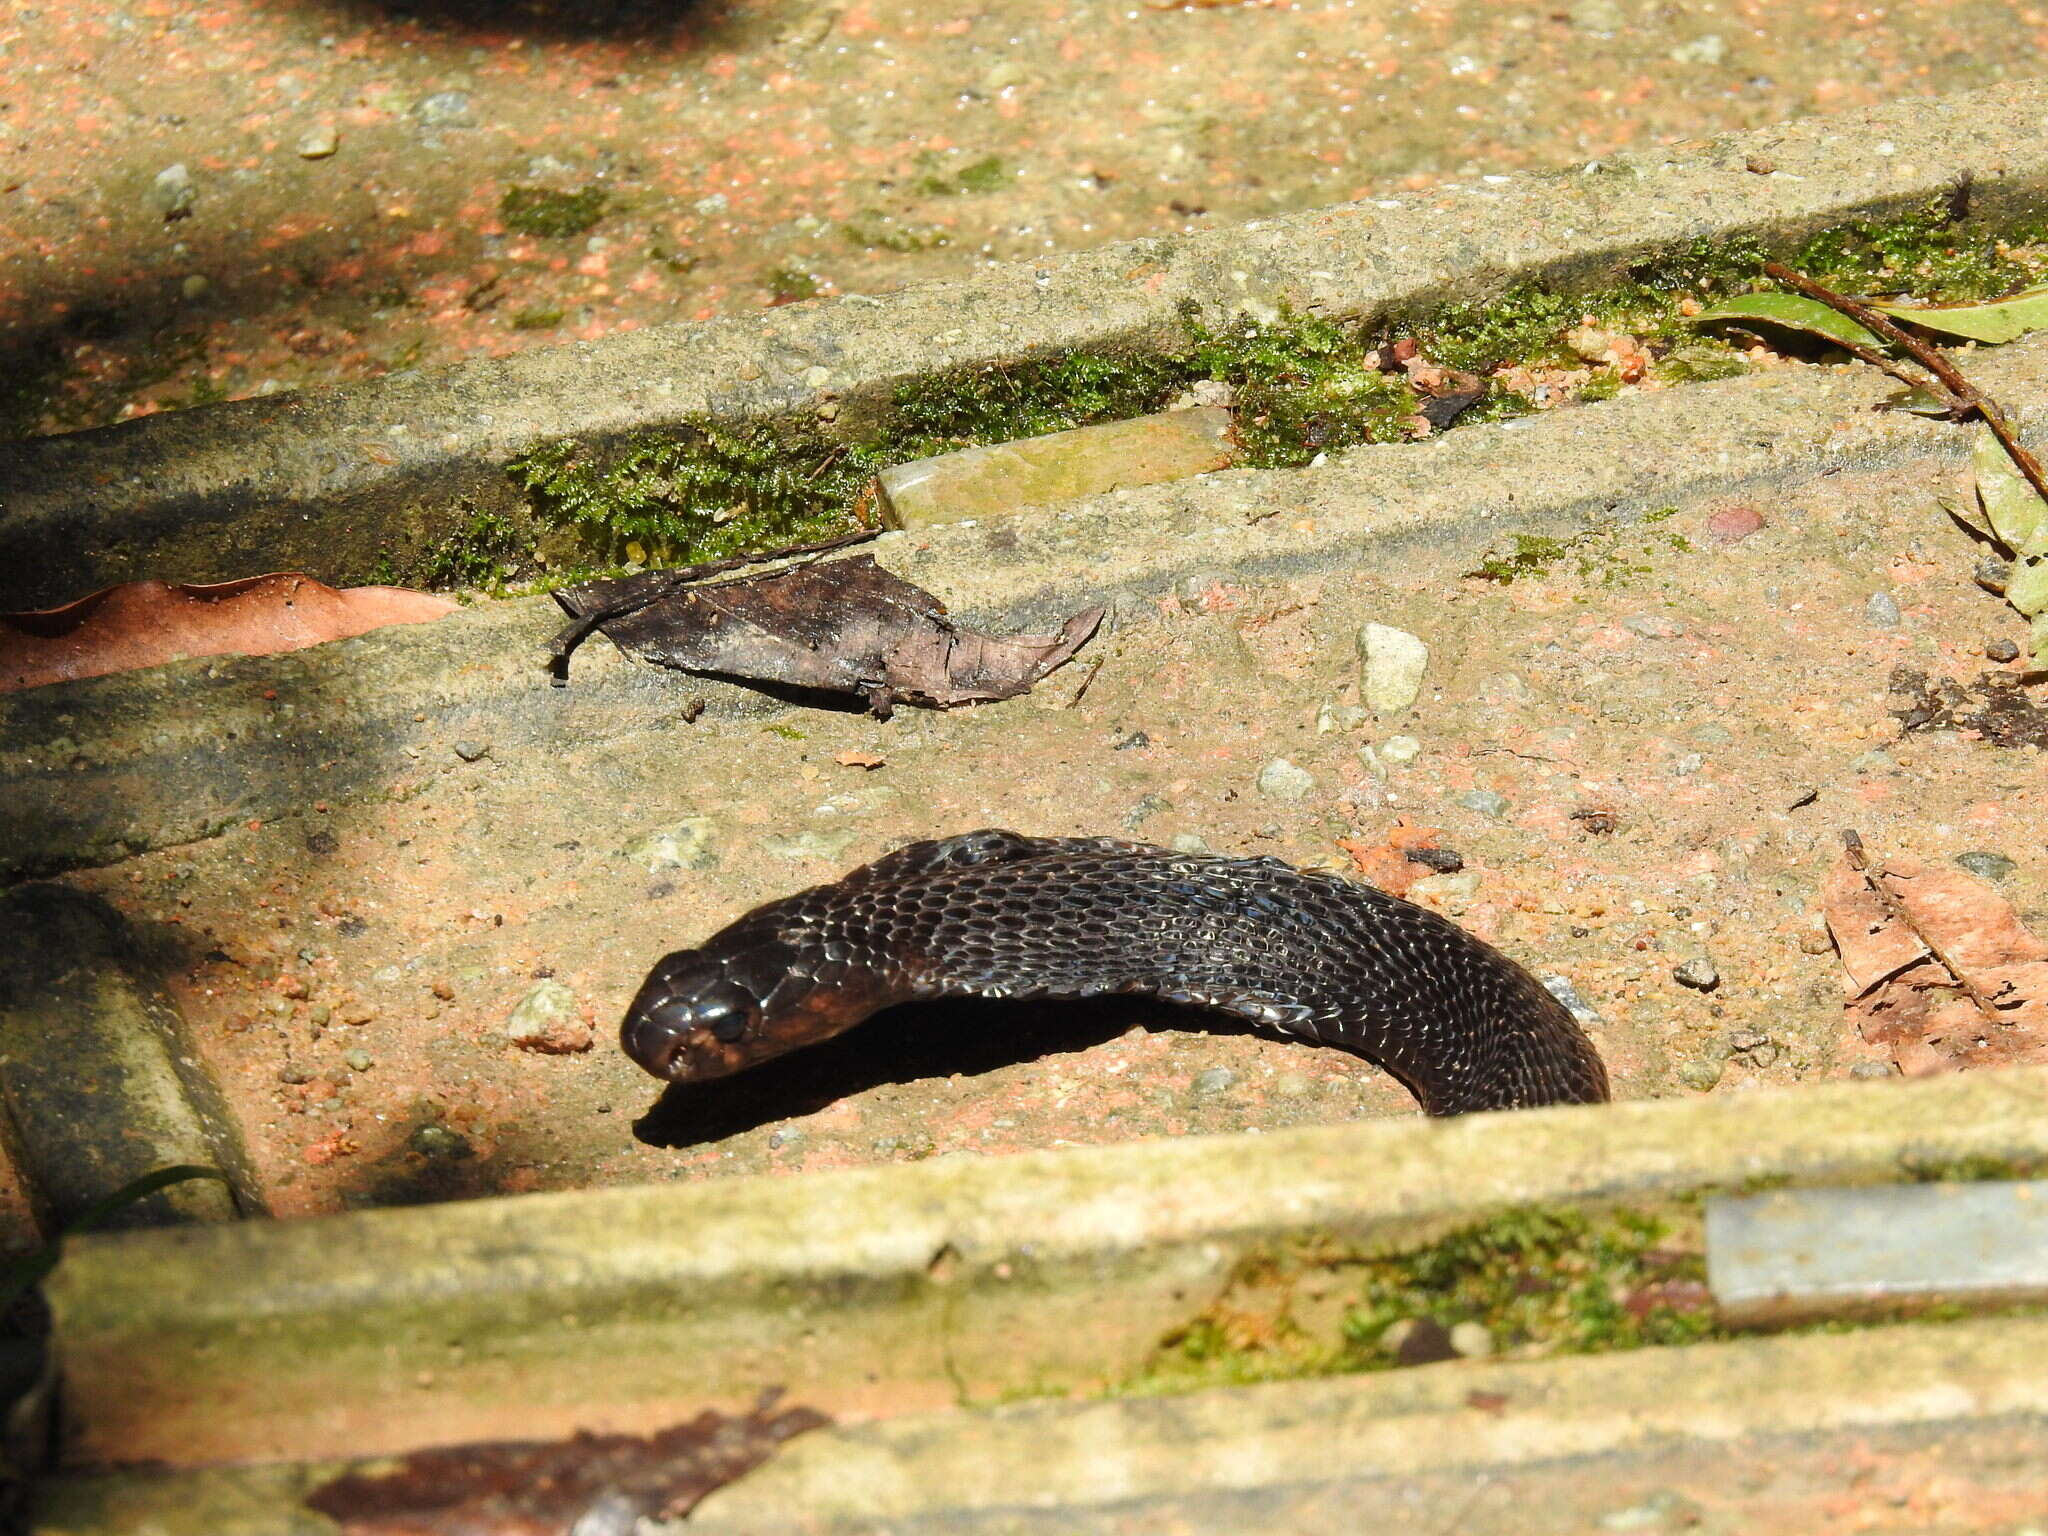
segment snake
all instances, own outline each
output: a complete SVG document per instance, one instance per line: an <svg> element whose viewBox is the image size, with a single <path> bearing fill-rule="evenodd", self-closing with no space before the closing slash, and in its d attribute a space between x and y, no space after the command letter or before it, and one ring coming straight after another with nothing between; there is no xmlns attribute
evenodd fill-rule
<svg viewBox="0 0 2048 1536"><path fill-rule="evenodd" d="M1065 1000L1123 993L1220 1013L1265 1032L1344 1049L1391 1074L1430 1116L1607 1101L1609 1082L1600 1055L1565 1005L1518 963L1437 913L1358 881L1268 858L1184 852L1112 838L1043 838L992 828L908 844L841 877L752 909L696 947L669 952L652 967L620 1024L622 1050L649 1073L673 1084L717 1079L834 1036L895 1004L953 998Z"/></svg>

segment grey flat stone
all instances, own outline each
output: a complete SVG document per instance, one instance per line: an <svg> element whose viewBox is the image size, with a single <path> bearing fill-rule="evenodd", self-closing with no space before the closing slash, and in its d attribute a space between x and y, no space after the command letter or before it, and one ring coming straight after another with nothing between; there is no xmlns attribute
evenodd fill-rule
<svg viewBox="0 0 2048 1536"><path fill-rule="evenodd" d="M1706 1214L1709 1283L1724 1316L1735 1322L1780 1324L1946 1300L1981 1302L2048 1298L2048 1181L1902 1185L1871 1188L1782 1190L1755 1197L1710 1199Z"/></svg>

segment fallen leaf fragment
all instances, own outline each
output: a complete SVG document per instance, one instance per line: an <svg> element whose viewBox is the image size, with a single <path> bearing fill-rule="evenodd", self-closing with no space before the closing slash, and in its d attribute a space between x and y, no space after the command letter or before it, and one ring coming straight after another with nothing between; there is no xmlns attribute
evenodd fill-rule
<svg viewBox="0 0 2048 1536"><path fill-rule="evenodd" d="M442 597L400 588L377 586L336 589L299 573L273 573L224 583L201 585L146 580L110 587L56 609L0 615L0 693L127 671L184 658L225 654L266 655L355 636L387 625L433 621L458 606Z"/></svg>
<svg viewBox="0 0 2048 1536"><path fill-rule="evenodd" d="M1409 851L1435 849L1446 834L1443 829L1424 825L1411 825L1404 819L1397 819L1376 844L1362 839L1338 839L1337 844L1351 859L1358 872L1367 882L1392 895L1404 896L1416 880L1433 873L1429 862L1409 858Z"/></svg>
<svg viewBox="0 0 2048 1536"><path fill-rule="evenodd" d="M641 1519L679 1519L711 1492L763 1463L786 1439L831 1421L805 1406L772 1412L773 1394L744 1416L709 1411L645 1437L584 1432L562 1441L492 1442L428 1449L405 1456L388 1473L348 1473L313 1490L306 1506L338 1523L346 1536L565 1536L585 1530L632 1531Z"/></svg>
<svg viewBox="0 0 2048 1536"><path fill-rule="evenodd" d="M807 564L767 575L665 590L671 574L659 572L561 589L554 596L579 627L611 608L624 610L595 622L623 650L655 664L752 683L856 696L883 719L899 700L944 707L1016 697L1071 657L1094 634L1105 610L1096 606L1071 617L1056 636L994 637L955 625L934 595L884 570L864 555L828 563ZM641 607L640 598L652 591L661 594Z"/></svg>
<svg viewBox="0 0 2048 1536"><path fill-rule="evenodd" d="M885 765L886 759L878 754L855 751L843 751L835 755L834 760L842 766L856 767L868 770L873 770Z"/></svg>
<svg viewBox="0 0 2048 1536"><path fill-rule="evenodd" d="M2048 289L2035 289L1994 301L1951 305L1921 305L1882 300L1870 301L1870 307L1898 319L1932 331L1989 344L2004 343L2048 324Z"/></svg>
<svg viewBox="0 0 2048 1536"><path fill-rule="evenodd" d="M1902 857L1861 870L1848 853L1832 869L1822 895L1823 913L1843 962L1847 1010L1865 1042L1884 1050L1908 1076L2048 1060L2048 944L2022 926L2013 908L1988 885L1963 872Z"/></svg>

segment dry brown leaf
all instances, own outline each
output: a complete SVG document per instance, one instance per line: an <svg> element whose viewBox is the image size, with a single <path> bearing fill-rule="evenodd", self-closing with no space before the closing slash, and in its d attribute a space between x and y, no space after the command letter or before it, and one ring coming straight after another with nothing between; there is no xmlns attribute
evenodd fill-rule
<svg viewBox="0 0 2048 1536"><path fill-rule="evenodd" d="M565 640L592 622L625 651L660 665L765 685L855 695L884 719L899 699L942 708L1015 697L1062 664L1096 631L1105 610L1098 606L1072 616L1057 635L992 637L956 625L936 596L877 566L871 556L803 565L757 577L675 588L676 573L657 572L563 588L553 595L576 622L554 648L558 657L566 654Z"/></svg>
<svg viewBox="0 0 2048 1536"><path fill-rule="evenodd" d="M148 580L113 586L56 609L0 615L0 692L138 669L186 657L229 654L262 655L298 649L394 624L432 621L452 612L457 604L429 594L383 586L336 589L298 573L275 573L207 586Z"/></svg>
<svg viewBox="0 0 2048 1536"><path fill-rule="evenodd" d="M866 770L873 770L885 765L886 759L878 754L850 750L837 753L834 760L843 766L856 767Z"/></svg>
<svg viewBox="0 0 2048 1536"><path fill-rule="evenodd" d="M2025 928L2010 905L1988 885L1963 872L1902 857L1871 868L1867 878L1846 854L1830 873L1822 898L1824 914L1843 961L1847 1009L1864 1040L1883 1049L1907 1075L2048 1060L2048 944ZM1890 903L1872 887L1879 882Z"/></svg>
<svg viewBox="0 0 2048 1536"><path fill-rule="evenodd" d="M1411 825L1403 818L1395 821L1378 843L1368 843L1360 839L1339 839L1337 844L1352 860L1361 876L1369 883L1391 895L1404 896L1415 881L1432 873L1430 867L1407 858L1408 850L1436 847L1445 834L1442 828L1423 825Z"/></svg>

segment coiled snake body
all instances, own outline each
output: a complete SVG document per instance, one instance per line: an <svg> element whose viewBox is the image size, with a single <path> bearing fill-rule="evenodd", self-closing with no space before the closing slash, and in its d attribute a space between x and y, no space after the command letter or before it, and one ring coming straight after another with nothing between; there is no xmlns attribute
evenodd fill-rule
<svg viewBox="0 0 2048 1536"><path fill-rule="evenodd" d="M1043 839L993 829L908 845L839 879L754 909L698 947L669 953L649 973L620 1027L623 1050L653 1075L676 1082L716 1078L841 1032L893 1003L949 997L1067 999L1123 993L1215 1009L1283 1035L1346 1048L1393 1074L1431 1115L1607 1100L1607 1075L1598 1054L1565 1008L1521 966L1438 915L1367 886L1269 860L1186 854L1114 839Z"/></svg>

